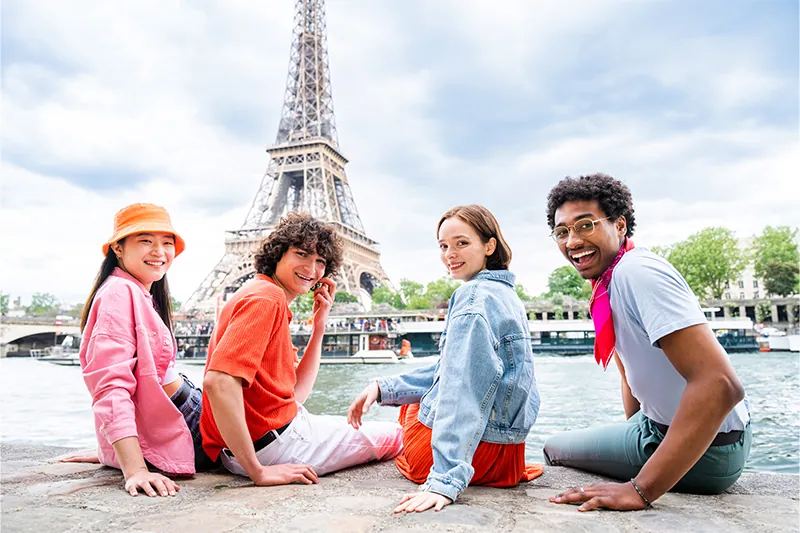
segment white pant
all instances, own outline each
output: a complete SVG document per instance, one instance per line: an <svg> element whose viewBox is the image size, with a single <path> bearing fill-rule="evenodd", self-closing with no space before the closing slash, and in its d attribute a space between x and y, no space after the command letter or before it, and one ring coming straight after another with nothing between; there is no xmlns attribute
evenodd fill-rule
<svg viewBox="0 0 800 533"><path fill-rule="evenodd" d="M268 466L278 464L309 464L317 475L323 475L349 467L377 460L385 460L393 458L402 451L402 427L396 422L364 422L359 431L351 427L344 416L312 415L302 405L298 404L298 413L287 429L267 446L256 452L257 458L262 465ZM224 450L220 455L223 464L231 473L247 476L246 472L234 457L230 456Z"/></svg>

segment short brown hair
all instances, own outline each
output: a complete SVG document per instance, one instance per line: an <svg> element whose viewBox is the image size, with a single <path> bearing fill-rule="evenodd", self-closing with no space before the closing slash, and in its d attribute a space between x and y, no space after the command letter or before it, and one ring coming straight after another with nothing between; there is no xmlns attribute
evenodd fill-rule
<svg viewBox="0 0 800 533"><path fill-rule="evenodd" d="M255 255L255 269L257 273L273 276L278 263L290 247L296 247L309 252L315 252L326 260L325 277L331 277L337 274L343 260L343 244L334 227L303 213L291 213L282 218L273 231L264 239Z"/></svg>
<svg viewBox="0 0 800 533"><path fill-rule="evenodd" d="M437 226L437 237L442 224L449 218L458 217L475 229L483 242L487 243L491 238L495 238L496 242L495 250L487 259L486 268L490 270L508 270L512 255L511 249L503 236L498 222L491 212L482 205L471 205L454 207L441 216Z"/></svg>

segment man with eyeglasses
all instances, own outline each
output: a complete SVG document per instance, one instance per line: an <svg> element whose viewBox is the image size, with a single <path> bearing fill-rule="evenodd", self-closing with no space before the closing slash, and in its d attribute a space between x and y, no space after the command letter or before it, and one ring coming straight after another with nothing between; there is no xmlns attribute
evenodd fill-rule
<svg viewBox="0 0 800 533"><path fill-rule="evenodd" d="M632 239L635 220L630 190L621 182L603 173L561 180L548 194L547 218L552 237L569 263L585 278L593 282L590 309L595 330L595 360L605 368L613 357L621 375L622 398L627 422L614 425L571 431L552 436L543 446L546 464L572 467L625 481L573 488L550 499L554 502L579 504L581 512L601 507L620 510L646 509L668 490L705 494L720 494L739 478L749 453L752 435L744 389L709 326L694 294L678 271L664 259L643 248L634 246Z"/></svg>

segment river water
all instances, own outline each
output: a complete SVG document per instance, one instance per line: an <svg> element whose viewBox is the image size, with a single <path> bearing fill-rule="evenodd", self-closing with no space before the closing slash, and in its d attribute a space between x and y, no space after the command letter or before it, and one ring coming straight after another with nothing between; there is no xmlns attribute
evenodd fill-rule
<svg viewBox="0 0 800 533"><path fill-rule="evenodd" d="M95 445L90 399L81 378L80 367L62 367L27 358L0 359L0 436L3 442L32 443L90 448ZM787 473L798 473L800 438L800 357L789 353L731 354L731 361L746 389L750 401L754 433L753 444L747 470ZM547 437L557 432L624 420L619 385L619 374L612 364L604 374L590 356L570 357L538 356L536 360L536 376L542 403L538 419L527 440L527 460L542 462L542 446ZM305 404L311 413L343 415L356 395L372 379L380 376L398 374L409 369L408 364L392 365L322 365L312 396ZM374 406L366 419L395 420L399 408ZM179 369L197 384L201 383L203 367L179 364Z"/></svg>

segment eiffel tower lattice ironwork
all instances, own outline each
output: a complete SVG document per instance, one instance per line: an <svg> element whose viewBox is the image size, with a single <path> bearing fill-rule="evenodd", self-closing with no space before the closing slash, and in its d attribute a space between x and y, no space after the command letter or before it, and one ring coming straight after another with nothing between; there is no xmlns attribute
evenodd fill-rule
<svg viewBox="0 0 800 533"><path fill-rule="evenodd" d="M339 151L330 84L326 35L324 0L296 0L295 23L286 92L275 144L267 149L271 159L258 191L241 229L226 232L225 255L184 305L186 312L211 311L217 306L218 296L234 291L254 275L253 255L262 239L270 233L282 216L292 211L306 212L333 225L344 241L344 263L337 278L338 288L358 296L362 289L370 293L381 284L391 285L381 265L378 243L367 236L357 210L344 169L347 160Z"/></svg>

